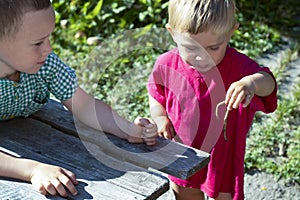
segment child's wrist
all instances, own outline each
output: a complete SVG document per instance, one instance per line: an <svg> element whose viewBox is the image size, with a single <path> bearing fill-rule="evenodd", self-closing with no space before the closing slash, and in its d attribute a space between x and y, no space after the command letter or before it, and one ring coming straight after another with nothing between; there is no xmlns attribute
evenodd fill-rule
<svg viewBox="0 0 300 200"><path fill-rule="evenodd" d="M23 159L19 160L22 162L25 162L21 165L23 165L22 170L23 170L21 179L26 181L31 182L32 177L34 174L38 165L42 164L41 163L33 160Z"/></svg>
<svg viewBox="0 0 300 200"><path fill-rule="evenodd" d="M246 81L248 86L249 86L249 90L250 89L252 94L250 95L252 95L256 94L257 90L257 85L255 79L256 81L255 76L256 75L251 75L244 77L240 80Z"/></svg>
<svg viewBox="0 0 300 200"><path fill-rule="evenodd" d="M132 137L137 138L141 138L143 131L143 127L139 126L132 122L133 123L130 123L128 131L126 132L125 132L124 136L125 134L125 139L129 141Z"/></svg>
<svg viewBox="0 0 300 200"><path fill-rule="evenodd" d="M167 120L169 118L165 115L160 115L162 116L156 116L151 118L156 122L154 123L156 123L163 120Z"/></svg>

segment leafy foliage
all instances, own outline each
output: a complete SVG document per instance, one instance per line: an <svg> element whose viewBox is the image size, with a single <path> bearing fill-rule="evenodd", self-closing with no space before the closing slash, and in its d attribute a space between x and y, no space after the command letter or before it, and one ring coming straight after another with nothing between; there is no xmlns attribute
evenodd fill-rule
<svg viewBox="0 0 300 200"><path fill-rule="evenodd" d="M300 183L300 171L299 173L300 165L300 125L300 95L282 95L279 101L278 108L272 116L260 115L257 116L256 123L253 124L250 137L247 144L247 152L245 160L246 169L258 168L274 174L279 178L284 178L291 181Z"/></svg>
<svg viewBox="0 0 300 200"><path fill-rule="evenodd" d="M58 26L54 34L54 40L63 46L76 50L86 43L87 37L96 36L103 40L112 35L117 33L121 30L133 29L143 27L152 24L160 25L166 23L166 13L167 5L166 0L122 0L117 1L111 0L93 0L89 1L75 0L68 1L64 0L53 1L53 5L56 11L56 22Z"/></svg>
<svg viewBox="0 0 300 200"><path fill-rule="evenodd" d="M148 100L146 88L147 81L157 56L162 53L171 48L173 44L170 36L164 29L153 29L149 26L144 28L125 31L118 36L104 41L101 45L92 51L89 56L90 57L89 62L86 66L87 71L92 71L100 76L94 77L97 79L91 79L81 80L84 82L89 81L97 84L96 90L94 91L93 95L101 99L112 106L121 114L125 117L132 120L137 116L140 115L148 116Z"/></svg>

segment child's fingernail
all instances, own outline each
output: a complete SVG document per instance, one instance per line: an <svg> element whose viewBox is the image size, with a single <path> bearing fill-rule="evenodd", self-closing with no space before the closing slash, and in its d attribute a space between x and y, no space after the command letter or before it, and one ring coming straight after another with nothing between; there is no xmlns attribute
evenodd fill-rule
<svg viewBox="0 0 300 200"><path fill-rule="evenodd" d="M150 123L146 125L146 127L151 128L153 127L153 124Z"/></svg>

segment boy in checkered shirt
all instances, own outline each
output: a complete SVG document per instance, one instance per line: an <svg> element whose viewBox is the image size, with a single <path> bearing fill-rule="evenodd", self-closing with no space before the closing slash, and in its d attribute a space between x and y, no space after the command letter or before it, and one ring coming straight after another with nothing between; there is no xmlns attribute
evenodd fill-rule
<svg viewBox="0 0 300 200"><path fill-rule="evenodd" d="M51 93L58 99L81 121L93 128L99 129L98 122L101 126L101 131L109 132L132 143L137 143L144 142L148 145L155 145L156 131L156 125L143 118L139 118L133 123L127 121L112 110L109 106L89 95L78 86L75 71L65 64L52 52L49 37L54 29L55 23L55 16L54 11L49 0L0 0L0 116L0 120L4 120L19 117L26 117L38 110L48 101ZM74 174L63 168L46 164L31 160L12 157L0 152L0 176L15 178L31 182L36 189L43 194L67 196L67 190L76 196L77 192L75 186L77 182Z"/></svg>

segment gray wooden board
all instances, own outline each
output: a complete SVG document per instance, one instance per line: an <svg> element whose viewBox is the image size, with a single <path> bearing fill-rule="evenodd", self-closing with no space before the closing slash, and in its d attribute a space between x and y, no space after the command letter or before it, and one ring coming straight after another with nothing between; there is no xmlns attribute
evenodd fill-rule
<svg viewBox="0 0 300 200"><path fill-rule="evenodd" d="M145 168L152 168L185 180L208 164L210 158L209 154L199 150L168 140L161 138L157 138L157 145L153 146L148 146L144 144L131 144L126 141L114 136L110 134L105 134L90 128L74 119L71 113L63 108L61 104L55 101L51 100L43 109L32 116L34 118L43 121L60 130L66 133L79 136L87 148L88 149L91 147L85 143L91 144L92 143L98 145L101 150L107 154L118 159L132 163Z"/></svg>
<svg viewBox="0 0 300 200"><path fill-rule="evenodd" d="M88 152L85 147L78 138L65 134L58 130L54 129L48 125L33 119L16 119L4 122L0 122L0 147L8 150L16 154L21 157L33 159L39 161L64 167L74 172L79 180L77 187L80 194L73 199L97 199L101 200L130 199L155 199L168 190L169 187L167 179L159 174L147 172L142 168L136 166L129 163L118 160L107 155L99 150L98 146L91 144L94 148L92 149L100 156L105 158L106 163L110 163L115 166L122 166L123 169L129 169L132 171L120 171L103 164ZM30 184L17 181L12 181L8 185L6 179L1 179L0 184L2 188L0 199L14 199L13 197L18 194L21 199L22 195L29 195L26 199L43 199L44 197L35 192ZM10 192L17 189L18 191L14 193ZM4 195L13 195L9 198ZM32 192L27 192L30 188ZM37 195L37 198L32 197Z"/></svg>

